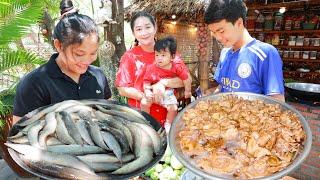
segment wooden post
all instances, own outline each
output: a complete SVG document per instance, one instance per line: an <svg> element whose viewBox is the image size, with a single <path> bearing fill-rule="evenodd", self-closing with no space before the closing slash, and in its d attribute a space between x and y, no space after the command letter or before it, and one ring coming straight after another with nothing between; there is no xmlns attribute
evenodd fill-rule
<svg viewBox="0 0 320 180"><path fill-rule="evenodd" d="M208 76L209 72L208 71L209 63L207 59L207 56L203 57L200 57L199 68L199 72L200 88L203 90L207 90L208 88ZM203 59L203 60L200 59L204 58Z"/></svg>
<svg viewBox="0 0 320 180"><path fill-rule="evenodd" d="M208 76L209 70L208 72L209 66L209 60L208 55L209 57L210 53L208 53L209 48L208 47L208 38L209 34L207 26L202 22L197 24L198 31L198 40L199 44L198 49L199 70L199 74L200 88L204 91L208 89Z"/></svg>

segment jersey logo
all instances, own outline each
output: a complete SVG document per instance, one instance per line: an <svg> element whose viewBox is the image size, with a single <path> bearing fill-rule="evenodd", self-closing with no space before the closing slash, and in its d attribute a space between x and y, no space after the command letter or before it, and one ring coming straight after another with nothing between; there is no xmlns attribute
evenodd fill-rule
<svg viewBox="0 0 320 180"><path fill-rule="evenodd" d="M238 68L238 75L242 78L246 78L250 76L252 72L252 70L251 66L247 63L241 63Z"/></svg>
<svg viewBox="0 0 320 180"><path fill-rule="evenodd" d="M100 94L102 92L100 90L96 90L96 94Z"/></svg>

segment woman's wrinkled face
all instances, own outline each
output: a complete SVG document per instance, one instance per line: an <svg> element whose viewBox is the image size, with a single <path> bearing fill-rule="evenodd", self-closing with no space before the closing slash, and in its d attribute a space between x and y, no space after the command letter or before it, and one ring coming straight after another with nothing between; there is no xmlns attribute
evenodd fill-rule
<svg viewBox="0 0 320 180"><path fill-rule="evenodd" d="M225 20L220 21L216 23L209 24L208 27L213 33L213 36L225 47L232 47L240 40L241 36L241 32L240 19L239 19L233 24Z"/></svg>
<svg viewBox="0 0 320 180"><path fill-rule="evenodd" d="M133 30L133 34L137 40L138 40L140 45L146 45L144 46L152 45L154 44L154 40L156 32L156 28L152 23L149 18L141 16L135 20Z"/></svg>
<svg viewBox="0 0 320 180"><path fill-rule="evenodd" d="M77 74L82 74L86 72L88 68L88 66L96 60L97 56L98 46L99 48L98 38L97 34L93 33L84 38L84 39L81 44L73 44L63 48L62 53L63 51L64 56L62 56L63 61L66 66L66 69L72 73Z"/></svg>

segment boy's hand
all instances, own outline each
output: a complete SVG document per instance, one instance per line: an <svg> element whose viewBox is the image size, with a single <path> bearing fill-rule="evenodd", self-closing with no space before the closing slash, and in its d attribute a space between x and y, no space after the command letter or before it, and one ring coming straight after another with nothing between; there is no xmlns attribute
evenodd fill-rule
<svg viewBox="0 0 320 180"><path fill-rule="evenodd" d="M186 99L191 97L192 95L191 91L184 91L184 94Z"/></svg>

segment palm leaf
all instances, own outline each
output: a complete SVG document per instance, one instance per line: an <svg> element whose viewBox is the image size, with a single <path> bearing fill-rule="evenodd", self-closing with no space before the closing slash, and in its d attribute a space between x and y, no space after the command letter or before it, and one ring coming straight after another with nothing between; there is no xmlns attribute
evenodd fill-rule
<svg viewBox="0 0 320 180"><path fill-rule="evenodd" d="M20 1L12 1L10 5L2 7L1 11L2 11L1 15L0 28L0 46L8 43L20 39L24 35L28 33L31 25L36 23L42 17L44 10L45 4L43 0L24 0ZM25 4L24 2L30 2Z"/></svg>
<svg viewBox="0 0 320 180"><path fill-rule="evenodd" d="M0 73L9 69L20 66L30 64L42 64L46 61L44 60L35 54L31 52L28 52L24 50L20 49L16 51L11 51L7 49L0 49Z"/></svg>
<svg viewBox="0 0 320 180"><path fill-rule="evenodd" d="M13 69L13 68L29 64L43 64L45 61L41 58L35 54L33 53L28 52L22 49L16 50L18 51L14 51L7 49L0 49L0 74L7 70ZM4 117L4 116L12 113L13 107L13 101L15 93L17 82L15 82L9 87L5 90L3 90L0 94L0 117ZM1 133L1 128L0 131Z"/></svg>
<svg viewBox="0 0 320 180"><path fill-rule="evenodd" d="M26 6L29 2L29 0L19 0L21 1L13 0L1 0L0 3L1 7L0 5L0 18L2 19L10 17L10 15L19 9L20 9L24 6Z"/></svg>
<svg viewBox="0 0 320 180"><path fill-rule="evenodd" d="M55 20L60 17L60 1L62 0L45 0L46 6L48 12L54 20Z"/></svg>

